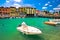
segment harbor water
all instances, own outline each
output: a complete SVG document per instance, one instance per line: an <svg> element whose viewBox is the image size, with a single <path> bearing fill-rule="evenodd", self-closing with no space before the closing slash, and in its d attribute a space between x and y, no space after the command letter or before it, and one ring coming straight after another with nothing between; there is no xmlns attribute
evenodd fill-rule
<svg viewBox="0 0 60 40"><path fill-rule="evenodd" d="M7 19L0 19L0 40L60 40L60 27L58 26L54 26L45 24L43 23L49 20L49 18L15 18L9 19L5 18ZM35 27L41 30L42 32L42 34L38 35L25 35L17 30L18 24L19 26L22 22L26 22L27 25Z"/></svg>

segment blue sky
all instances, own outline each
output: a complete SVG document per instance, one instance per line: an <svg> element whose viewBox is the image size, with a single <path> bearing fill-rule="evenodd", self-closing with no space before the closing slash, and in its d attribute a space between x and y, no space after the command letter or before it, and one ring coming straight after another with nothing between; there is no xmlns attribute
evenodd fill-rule
<svg viewBox="0 0 60 40"><path fill-rule="evenodd" d="M55 8L59 8L60 10L60 0L0 0L0 6L8 7L12 6L16 7L27 6L34 7L38 9L39 10L47 10L51 11L55 9Z"/></svg>

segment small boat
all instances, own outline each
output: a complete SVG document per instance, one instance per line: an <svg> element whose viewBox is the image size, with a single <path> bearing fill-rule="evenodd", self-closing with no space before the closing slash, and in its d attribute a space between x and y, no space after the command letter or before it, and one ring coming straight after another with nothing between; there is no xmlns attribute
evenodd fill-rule
<svg viewBox="0 0 60 40"><path fill-rule="evenodd" d="M41 30L40 30L37 28L30 26L26 25L26 23L24 21L21 26L17 27L17 30L23 33L24 34L29 35L33 35L42 34Z"/></svg>
<svg viewBox="0 0 60 40"><path fill-rule="evenodd" d="M49 21L45 22L45 24L54 25L59 25L60 23L60 19L49 19Z"/></svg>

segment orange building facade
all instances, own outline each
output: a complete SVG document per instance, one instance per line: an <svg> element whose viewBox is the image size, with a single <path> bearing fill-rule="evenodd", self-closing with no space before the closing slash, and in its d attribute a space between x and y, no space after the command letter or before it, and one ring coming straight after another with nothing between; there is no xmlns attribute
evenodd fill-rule
<svg viewBox="0 0 60 40"><path fill-rule="evenodd" d="M3 8L5 7L0 7L0 17L10 17L10 8L7 7Z"/></svg>
<svg viewBox="0 0 60 40"><path fill-rule="evenodd" d="M15 17L26 16L28 13L28 15L32 15L36 14L36 8L28 7L18 7L20 8L12 7L0 7L0 16L1 18L8 17Z"/></svg>

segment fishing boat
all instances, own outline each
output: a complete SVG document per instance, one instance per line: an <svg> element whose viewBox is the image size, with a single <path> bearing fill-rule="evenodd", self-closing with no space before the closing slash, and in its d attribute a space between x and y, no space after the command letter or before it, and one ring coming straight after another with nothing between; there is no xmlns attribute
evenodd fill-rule
<svg viewBox="0 0 60 40"><path fill-rule="evenodd" d="M17 30L23 33L24 34L29 35L33 35L42 34L41 30L40 30L37 28L30 26L26 25L26 23L24 21L21 26L17 27Z"/></svg>
<svg viewBox="0 0 60 40"><path fill-rule="evenodd" d="M60 19L49 19L49 21L45 22L45 24L54 25L60 25Z"/></svg>

